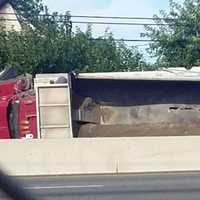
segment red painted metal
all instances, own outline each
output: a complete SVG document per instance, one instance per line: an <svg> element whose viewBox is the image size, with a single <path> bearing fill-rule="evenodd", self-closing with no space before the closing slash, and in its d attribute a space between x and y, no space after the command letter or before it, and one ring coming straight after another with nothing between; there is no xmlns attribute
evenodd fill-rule
<svg viewBox="0 0 200 200"><path fill-rule="evenodd" d="M7 97L12 97L15 93L15 86L17 82L17 79L13 80L9 80L0 82L0 98Z"/></svg>
<svg viewBox="0 0 200 200"><path fill-rule="evenodd" d="M14 95L15 95L15 88L14 90L17 80L7 80L9 81L4 81L0 82L0 139L6 139L10 138L10 134L9 133L7 111L9 103Z"/></svg>
<svg viewBox="0 0 200 200"><path fill-rule="evenodd" d="M1 97L0 104L0 139L9 139L10 137L8 126L7 115L7 111L9 100L9 98L5 98L5 96L3 100Z"/></svg>
<svg viewBox="0 0 200 200"><path fill-rule="evenodd" d="M29 137L32 138L37 138L37 133L36 114L36 103L35 94L33 90L31 90L18 95L17 99L19 102L19 116L18 120L20 137L23 138Z"/></svg>
<svg viewBox="0 0 200 200"><path fill-rule="evenodd" d="M0 84L0 139L9 139L10 137L8 121L8 109L9 105L14 103L17 102L19 103L18 112L18 120L19 138L24 138L28 136L32 136L33 138L37 138L37 134L36 113L36 103L34 91L29 88L31 81L30 78L22 77L18 77L18 78L11 80L1 81Z"/></svg>

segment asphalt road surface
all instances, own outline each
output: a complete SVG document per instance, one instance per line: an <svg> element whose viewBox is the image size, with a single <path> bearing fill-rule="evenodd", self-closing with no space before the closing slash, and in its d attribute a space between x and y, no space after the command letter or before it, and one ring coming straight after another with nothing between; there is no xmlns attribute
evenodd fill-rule
<svg viewBox="0 0 200 200"><path fill-rule="evenodd" d="M17 178L22 184L26 191L31 192L35 195L36 199L61 200L112 200L110 199L119 200L200 200L200 173L194 173L186 174L183 173L179 174L159 174L137 175L118 175L114 176L110 175L102 176L66 176L44 177L31 177ZM6 199L1 193L0 199Z"/></svg>

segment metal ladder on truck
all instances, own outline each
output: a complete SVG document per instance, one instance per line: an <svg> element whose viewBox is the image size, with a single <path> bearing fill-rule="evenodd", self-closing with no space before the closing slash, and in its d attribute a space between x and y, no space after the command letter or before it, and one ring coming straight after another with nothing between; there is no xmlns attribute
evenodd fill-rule
<svg viewBox="0 0 200 200"><path fill-rule="evenodd" d="M70 91L68 79L68 74L40 74L36 76L34 81L36 94L37 120L37 126L38 138L45 139L73 138L72 129L71 110ZM67 81L64 83L55 83L60 77L64 77Z"/></svg>

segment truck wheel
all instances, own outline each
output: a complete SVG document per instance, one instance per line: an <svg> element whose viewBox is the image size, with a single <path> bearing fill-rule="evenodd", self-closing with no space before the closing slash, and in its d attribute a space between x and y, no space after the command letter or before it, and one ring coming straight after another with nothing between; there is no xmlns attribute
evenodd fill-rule
<svg viewBox="0 0 200 200"><path fill-rule="evenodd" d="M19 126L17 125L16 124L16 120L17 122L16 118L15 109L12 108L14 107L11 103L8 108L8 123L10 135L11 140L12 139L19 139L19 135L17 130L16 132L16 126Z"/></svg>

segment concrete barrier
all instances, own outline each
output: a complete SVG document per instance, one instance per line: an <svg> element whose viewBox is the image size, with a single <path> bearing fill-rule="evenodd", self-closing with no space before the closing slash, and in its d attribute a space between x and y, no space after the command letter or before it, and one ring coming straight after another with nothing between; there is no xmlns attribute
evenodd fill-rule
<svg viewBox="0 0 200 200"><path fill-rule="evenodd" d="M199 155L200 149L200 137L196 136L192 137L159 137L137 138L116 138L84 139L49 140L14 140L0 141L0 167L3 167L10 175L46 175L79 174L91 174L122 173L165 172L188 171L200 171L200 165Z"/></svg>

